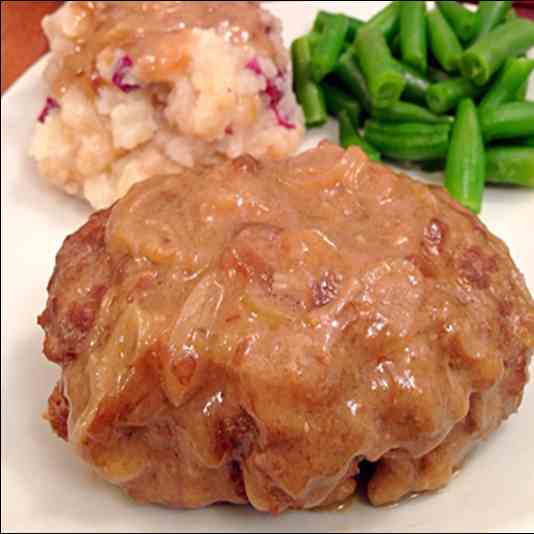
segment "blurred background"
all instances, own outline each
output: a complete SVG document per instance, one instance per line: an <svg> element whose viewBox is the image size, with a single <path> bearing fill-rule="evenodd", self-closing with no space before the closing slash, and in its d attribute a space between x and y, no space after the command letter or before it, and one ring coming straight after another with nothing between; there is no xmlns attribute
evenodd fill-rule
<svg viewBox="0 0 534 534"><path fill-rule="evenodd" d="M47 50L47 44L40 25L43 16L55 10L63 2L57 1L22 1L1 1L1 93L16 79L39 57Z"/></svg>
<svg viewBox="0 0 534 534"><path fill-rule="evenodd" d="M55 10L64 2L56 1L1 1L1 89L2 93L37 59L47 50L47 43L40 26L43 16ZM513 2L520 15L534 19L534 0L525 0Z"/></svg>

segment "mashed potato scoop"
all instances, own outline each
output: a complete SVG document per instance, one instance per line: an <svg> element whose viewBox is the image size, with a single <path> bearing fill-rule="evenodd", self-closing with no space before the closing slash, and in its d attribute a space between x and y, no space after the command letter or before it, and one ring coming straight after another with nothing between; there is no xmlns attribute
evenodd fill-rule
<svg viewBox="0 0 534 534"><path fill-rule="evenodd" d="M175 173L194 166L208 165L244 154L270 159L283 158L297 149L304 134L303 118L292 91L292 72L288 54L282 42L280 21L254 2L196 2L184 1L162 2L94 2L76 1L67 3L54 14L45 18L43 25L52 50L45 76L50 94L39 117L30 151L44 177L68 193L85 198L96 209L108 207L127 192L133 184L158 174Z"/></svg>

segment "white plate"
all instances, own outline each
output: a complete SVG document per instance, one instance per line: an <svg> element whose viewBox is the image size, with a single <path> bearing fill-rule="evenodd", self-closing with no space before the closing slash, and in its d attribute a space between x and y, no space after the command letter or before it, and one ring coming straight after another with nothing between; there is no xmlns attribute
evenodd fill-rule
<svg viewBox="0 0 534 534"><path fill-rule="evenodd" d="M117 490L98 480L49 429L41 416L59 371L41 356L42 333L35 322L45 303L47 283L54 265L54 257L66 235L76 230L87 218L89 210L83 203L66 197L45 185L26 155L30 134L44 95L40 77L42 62L27 73L4 97L1 104L1 185L2 285L1 392L2 405L1 446L2 531L107 531L237 532L474 531L534 531L534 387L530 387L519 415L512 417L489 442L479 447L458 477L444 491L404 502L397 507L377 510L358 502L343 512L308 512L290 513L277 518L258 514L245 507L219 506L193 512L171 511L156 507L134 505ZM509 244L514 258L534 289L534 239L532 235L534 206L534 193L525 191L492 190L486 196L483 218L492 230ZM383 6L384 2L273 2L269 7L284 20L286 43L309 28L318 9L323 8L351 13L364 19ZM311 145L324 135L335 135L335 128L331 125L309 137Z"/></svg>

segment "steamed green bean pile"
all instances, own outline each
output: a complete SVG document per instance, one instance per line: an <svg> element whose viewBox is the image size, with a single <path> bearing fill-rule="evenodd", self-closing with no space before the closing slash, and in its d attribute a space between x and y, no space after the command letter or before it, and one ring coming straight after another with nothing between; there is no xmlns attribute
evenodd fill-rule
<svg viewBox="0 0 534 534"><path fill-rule="evenodd" d="M478 11L471 11L455 1L437 1L430 11L424 1L404 0L392 2L367 22L339 13L319 12L310 33L299 38L292 45L295 92L304 112L308 129L323 125L330 114L339 122L339 142L343 147L358 146L376 161L384 159L416 163L445 171L445 186L453 197L475 213L481 212L485 184L502 184L534 188L534 102L525 101L529 77L534 69L534 60L525 56L534 45L534 23L517 16L510 1L483 1Z"/></svg>

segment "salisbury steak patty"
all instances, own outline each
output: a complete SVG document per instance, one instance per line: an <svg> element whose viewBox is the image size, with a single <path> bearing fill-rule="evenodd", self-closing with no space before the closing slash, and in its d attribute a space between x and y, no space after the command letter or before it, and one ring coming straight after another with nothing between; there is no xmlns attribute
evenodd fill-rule
<svg viewBox="0 0 534 534"><path fill-rule="evenodd" d="M110 210L96 214L61 250L49 289L50 299L40 322L46 332L45 354L62 367L62 377L49 402L50 423L104 478L120 486L137 500L193 508L219 501L251 504L258 509L277 513L289 508L309 508L346 499L355 490L358 465L363 459L379 463L367 490L372 504L392 503L410 492L431 490L445 485L472 447L500 425L520 404L534 341L534 303L504 244L440 188L427 187L366 159L360 151L325 145L285 162L263 163L244 157L209 171L153 179L139 185Z"/></svg>

